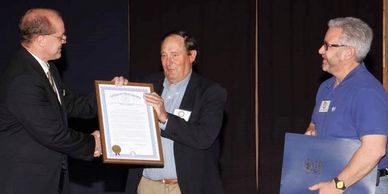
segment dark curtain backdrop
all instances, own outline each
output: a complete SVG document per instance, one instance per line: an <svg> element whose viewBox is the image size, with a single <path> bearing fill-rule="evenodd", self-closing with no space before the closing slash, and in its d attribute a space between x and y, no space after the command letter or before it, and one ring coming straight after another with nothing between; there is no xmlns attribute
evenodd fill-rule
<svg viewBox="0 0 388 194"><path fill-rule="evenodd" d="M150 2L141 0L130 0L130 78L134 80L147 74L161 71L160 54L160 42L163 35L169 31L182 29L187 31L199 41L199 54L198 63L193 67L202 75L218 82L228 91L228 101L225 112L225 120L222 132L222 143L221 170L227 194L243 193L248 194L256 193L255 170L254 93L254 75L255 15L255 0L167 0L155 1L150 6Z"/></svg>
<svg viewBox="0 0 388 194"><path fill-rule="evenodd" d="M128 64L128 0L117 0L113 1L105 0L7 0L1 2L0 11L0 22L2 26L0 33L0 69L2 69L19 47L18 24L19 19L29 8L36 7L42 7L55 9L59 11L64 19L67 38L67 43L63 49L61 59L56 61L56 65L60 70L64 81L68 87L83 94L94 93L94 80L98 79L103 80L110 80L116 75L123 75L127 77L129 69ZM100 158L92 162L87 162L73 159L69 159L69 166L71 185L71 190L73 194L107 194L122 193L125 184L127 166L102 164ZM89 133L98 128L97 119L84 120L70 119L70 126L76 129Z"/></svg>
<svg viewBox="0 0 388 194"><path fill-rule="evenodd" d="M68 0L7 0L2 2L0 9L0 20L2 27L0 34L0 68L3 68L19 46L17 27L19 17L30 7L47 7L59 10L62 14L65 21L68 39L62 58L56 62L68 86L82 93L94 92L93 81L97 79L109 80L115 75L123 75L134 81L147 74L162 70L159 59L159 45L162 35L173 29L185 29L198 39L200 46L199 62L194 66L199 73L218 82L228 90L228 101L225 112L225 120L221 136L223 145L222 149L221 168L227 194L245 193L243 194L257 193L255 183L255 134L254 125L255 119L260 119L259 194L275 194L279 192L284 132L303 133L309 122L316 91L319 85L328 75L322 73L320 65L321 61L317 51L322 42L328 19L339 16L357 16L368 22L375 31L375 37L370 54L367 59L368 68L381 80L382 1L340 0L317 1L313 0L284 0L258 1L259 17L259 117L255 118L254 112L255 38L255 0L164 0L153 2L137 0L86 0L82 1ZM89 162L70 160L70 169L73 194L105 194L122 193L127 166L102 164L100 160ZM91 131L97 127L97 120L70 120L71 125L78 130Z"/></svg>
<svg viewBox="0 0 388 194"><path fill-rule="evenodd" d="M2 3L0 14L0 18L3 28L0 32L2 45L0 49L0 68L4 67L10 58L19 46L17 26L19 17L30 7L44 7L53 8L60 11L65 21L68 42L63 51L62 59L56 62L67 85L81 93L93 92L93 80L98 79L109 79L118 74L126 76L132 81L147 74L160 71L159 50L160 40L163 34L174 29L184 29L194 35L200 43L200 49L199 60L195 67L201 74L218 82L228 90L228 102L225 112L225 121L221 136L223 145L221 164L222 175L224 180L227 193L256 193L255 178L254 93L254 44L255 0L207 0L203 1L197 0L178 1L168 0L152 2L136 0L119 0L115 1L103 0L87 0L83 1L63 0L10 0ZM70 173L72 194L122 193L125 180L127 166L102 164L100 159L93 162L86 162L70 159ZM96 120L77 120L71 119L70 124L75 128L89 132L98 127ZM130 36L130 46L128 46L128 36ZM131 23L128 27L128 18Z"/></svg>
<svg viewBox="0 0 388 194"><path fill-rule="evenodd" d="M366 60L367 66L373 73L377 77L381 80L382 76L382 0L363 1L359 0L327 0L323 1L309 0L276 0L266 1L259 2L259 58L260 114L259 118L260 122L260 193L267 194L275 194L279 193L283 151L284 136L285 132L303 133L310 122L310 115L314 105L315 95L320 83L329 76L321 72L321 58L318 53L318 49L322 44L327 27L327 21L332 18L350 16L358 17L367 22L372 27L375 36L370 53Z"/></svg>

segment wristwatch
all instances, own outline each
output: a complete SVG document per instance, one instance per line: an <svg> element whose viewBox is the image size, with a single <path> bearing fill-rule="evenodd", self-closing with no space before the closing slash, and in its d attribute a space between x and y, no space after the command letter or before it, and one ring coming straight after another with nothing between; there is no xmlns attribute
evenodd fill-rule
<svg viewBox="0 0 388 194"><path fill-rule="evenodd" d="M340 180L336 177L335 176L334 180L336 188L341 190L345 190L346 188L344 181Z"/></svg>

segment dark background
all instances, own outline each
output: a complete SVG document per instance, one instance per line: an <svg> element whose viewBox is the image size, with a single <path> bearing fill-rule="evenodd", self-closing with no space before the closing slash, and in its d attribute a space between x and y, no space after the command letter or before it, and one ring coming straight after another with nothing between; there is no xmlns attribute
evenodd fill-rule
<svg viewBox="0 0 388 194"><path fill-rule="evenodd" d="M259 0L259 91L260 101L259 105L260 139L260 176L259 193L266 194L272 194L279 193L284 137L285 132L303 133L308 126L315 101L315 95L320 83L329 76L321 71L321 58L317 51L322 44L327 27L327 22L330 18L351 16L358 17L367 22L374 31L374 38L370 52L365 61L369 70L382 81L382 10L383 0L366 1L360 0L327 0L323 1L309 0Z"/></svg>
<svg viewBox="0 0 388 194"><path fill-rule="evenodd" d="M159 51L160 39L168 31L179 29L187 30L198 40L200 49L199 59L194 68L201 74L218 82L228 90L228 101L225 112L225 121L221 136L223 144L222 148L221 169L227 194L243 193L248 194L258 193L267 194L275 194L279 192L284 137L285 132L303 133L309 122L317 88L328 75L321 72L321 60L318 54L327 26L327 22L330 18L342 16L352 16L359 17L368 23L374 29L375 37L370 54L367 59L368 67L381 81L382 75L382 0L363 1L359 0L257 0L211 0L163 0L155 1L133 0L82 0L4 0L0 8L0 21L2 25L0 32L0 68L4 67L19 45L17 26L19 19L26 10L32 7L48 7L60 11L65 22L68 42L63 50L62 58L56 63L67 86L84 94L94 92L94 79L109 80L116 75L123 75L132 81L145 75L160 70ZM87 162L70 159L70 171L73 194L105 194L122 193L126 176L126 169L130 166L103 164L100 159L91 162ZM79 120L71 119L71 127L88 132L98 128L97 120ZM259 122L259 189L256 191L256 177L255 122L257 118ZM256 7L258 11L258 51L255 51ZM259 94L259 116L255 117L255 94L256 86ZM255 82L255 54L259 56L258 67L259 81L257 87Z"/></svg>

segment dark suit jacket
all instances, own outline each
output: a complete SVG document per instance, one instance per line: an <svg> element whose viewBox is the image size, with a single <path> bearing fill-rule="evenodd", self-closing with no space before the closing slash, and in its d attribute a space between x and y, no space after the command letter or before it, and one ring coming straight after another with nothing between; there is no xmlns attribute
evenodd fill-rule
<svg viewBox="0 0 388 194"><path fill-rule="evenodd" d="M76 158L88 160L92 159L95 146L93 136L68 129L67 117L90 117L96 115L96 108L95 97L81 97L65 89L55 66L51 64L52 73L62 100L62 106L58 101L42 68L33 56L22 47L9 66L1 73L0 80L0 194L57 194L60 180L64 180L64 193L68 193L67 160L67 155Z"/></svg>
<svg viewBox="0 0 388 194"><path fill-rule="evenodd" d="M223 194L224 192L219 169L219 162L220 150L219 135L221 127L226 99L226 91L219 85L211 81L204 78L193 72L181 103L180 109L192 111L188 122L181 118L172 114L168 114L168 122L165 129L161 131L161 135L174 141L174 152L178 181L182 194ZM126 189L128 193L135 194L143 171L143 168L131 168L129 171ZM156 91L160 96L163 90L164 74L157 74L144 81L153 83Z"/></svg>

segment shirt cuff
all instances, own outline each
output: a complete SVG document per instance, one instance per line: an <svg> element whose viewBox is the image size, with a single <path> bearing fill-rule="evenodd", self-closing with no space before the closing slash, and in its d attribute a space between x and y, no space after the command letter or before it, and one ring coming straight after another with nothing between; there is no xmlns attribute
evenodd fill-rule
<svg viewBox="0 0 388 194"><path fill-rule="evenodd" d="M160 129L164 130L168 122L168 118L164 123L160 122L159 123L159 127Z"/></svg>

